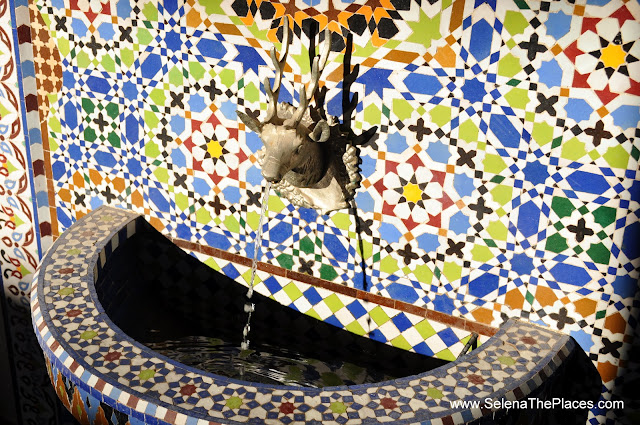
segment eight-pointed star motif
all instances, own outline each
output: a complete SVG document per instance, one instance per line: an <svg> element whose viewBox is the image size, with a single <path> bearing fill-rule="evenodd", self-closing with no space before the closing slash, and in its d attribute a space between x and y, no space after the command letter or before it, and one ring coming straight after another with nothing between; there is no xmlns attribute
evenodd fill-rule
<svg viewBox="0 0 640 425"><path fill-rule="evenodd" d="M238 156L239 148L237 143L227 142L228 138L221 138L217 135L213 125L209 123L204 123L200 128L200 132L195 132L192 137L192 141L195 146L192 151L195 160L202 164L202 169L209 174L216 174L221 177L228 176L231 169L238 169L239 161Z"/></svg>
<svg viewBox="0 0 640 425"><path fill-rule="evenodd" d="M586 81L594 90L604 90L608 85L611 92L622 93L628 90L631 86L629 75L640 75L640 45L637 41L640 37L640 22L628 20L620 27L618 20L613 18L604 18L595 26L597 33L590 30L581 35L577 42L577 47L584 53L576 57L576 70L582 74L590 74Z"/></svg>

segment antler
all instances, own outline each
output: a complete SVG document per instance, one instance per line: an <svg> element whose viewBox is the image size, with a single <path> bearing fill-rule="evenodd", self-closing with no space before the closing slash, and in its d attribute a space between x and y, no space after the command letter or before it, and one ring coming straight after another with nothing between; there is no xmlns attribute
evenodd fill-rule
<svg viewBox="0 0 640 425"><path fill-rule="evenodd" d="M297 127L305 113L307 109L309 102L313 97L317 89L320 76L326 64L331 46L331 34L327 26L324 32L324 40L320 50L320 55L315 57L313 61L310 83L305 93L303 83L302 83L299 91L300 95L300 102L298 107L293 115L285 124L291 127Z"/></svg>
<svg viewBox="0 0 640 425"><path fill-rule="evenodd" d="M283 50L282 57L278 59L275 47L272 47L270 54L276 72L273 87L270 84L268 77L265 77L264 84L265 90L269 98L269 103L267 111L267 116L265 122L270 122L273 118L277 118L277 104L279 96L279 92L281 87L281 82L285 64L288 53L291 34L288 22L288 17L284 15L283 22Z"/></svg>

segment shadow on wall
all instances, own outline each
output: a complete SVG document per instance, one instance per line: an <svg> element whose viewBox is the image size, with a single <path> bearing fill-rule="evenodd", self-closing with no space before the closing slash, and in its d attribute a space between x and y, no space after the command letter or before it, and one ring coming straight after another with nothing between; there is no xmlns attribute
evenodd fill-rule
<svg viewBox="0 0 640 425"><path fill-rule="evenodd" d="M51 384L46 368L42 352L32 328L31 315L29 309L17 303L10 297L0 294L0 356L6 361L0 371L1 386L0 397L7 401L0 404L0 425L75 425L78 423L59 401Z"/></svg>

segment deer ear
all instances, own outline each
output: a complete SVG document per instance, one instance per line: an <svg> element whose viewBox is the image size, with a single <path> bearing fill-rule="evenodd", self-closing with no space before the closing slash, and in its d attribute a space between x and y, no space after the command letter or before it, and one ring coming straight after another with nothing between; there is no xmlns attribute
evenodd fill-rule
<svg viewBox="0 0 640 425"><path fill-rule="evenodd" d="M326 142L329 138L330 134L330 128L328 124L325 120L320 120L316 125L314 129L309 136L311 140L316 141L314 142L322 143Z"/></svg>
<svg viewBox="0 0 640 425"><path fill-rule="evenodd" d="M262 124L258 121L245 113L240 111L236 111L238 116L246 126L254 132L260 135L262 130Z"/></svg>

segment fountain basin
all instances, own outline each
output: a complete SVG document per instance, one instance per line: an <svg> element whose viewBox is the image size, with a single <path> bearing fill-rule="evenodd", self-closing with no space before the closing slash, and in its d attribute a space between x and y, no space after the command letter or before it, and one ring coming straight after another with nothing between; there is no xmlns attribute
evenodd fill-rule
<svg viewBox="0 0 640 425"><path fill-rule="evenodd" d="M325 424L421 423L428 424L470 423L487 417L500 418L512 415L513 411L497 405L476 408L451 405L458 400L523 400L534 396L542 399L568 393L565 379L584 354L570 337L533 324L511 319L479 348L453 361L422 373L387 381L357 385L314 388L254 383L212 374L185 365L156 353L122 330L108 313L114 306L130 304L122 312L130 314L129 321L145 320L122 285L112 285L121 278L105 281L105 274L114 274L111 256L126 240L137 234L155 231L139 214L109 207L101 207L79 220L62 235L44 257L35 278L32 305L33 326L44 354L52 382L61 400L81 423L154 424L231 424L248 423L287 424L292 423ZM144 294L137 294L139 302L144 304Z"/></svg>

